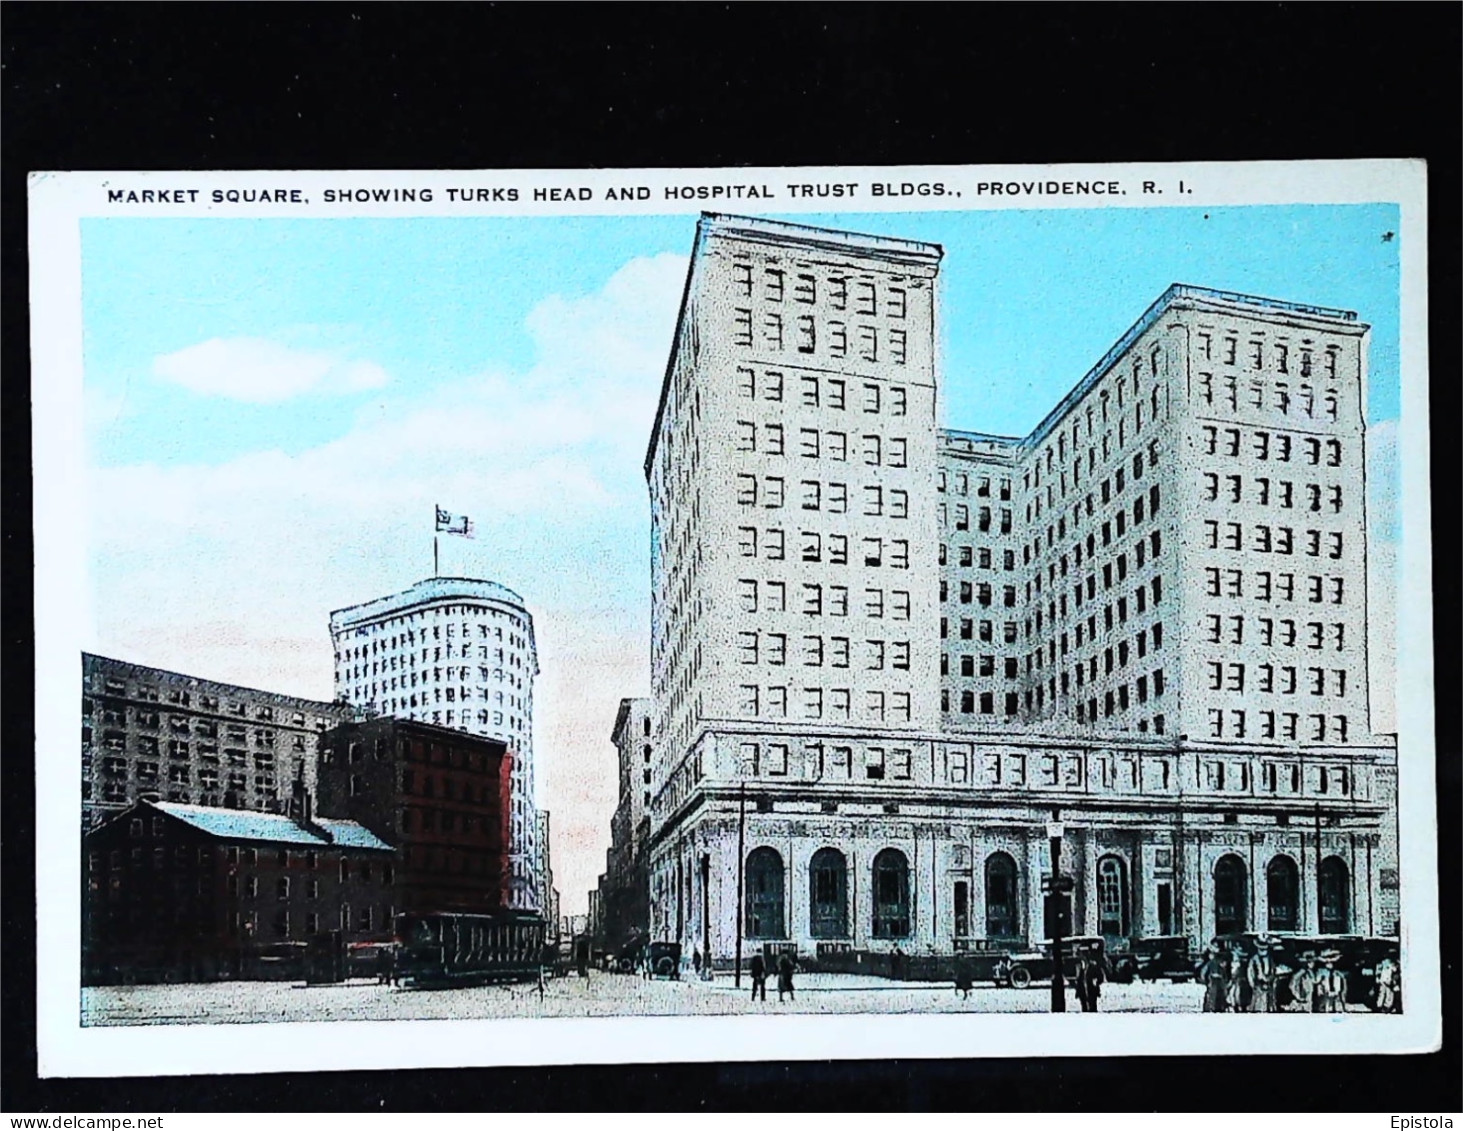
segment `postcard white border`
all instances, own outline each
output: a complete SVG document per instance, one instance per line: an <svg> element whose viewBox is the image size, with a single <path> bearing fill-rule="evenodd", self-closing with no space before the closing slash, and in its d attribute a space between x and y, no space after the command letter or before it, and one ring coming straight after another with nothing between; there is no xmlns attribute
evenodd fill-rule
<svg viewBox="0 0 1463 1131"><path fill-rule="evenodd" d="M41 1076L104 1076L546 1064L919 1057L1416 1052L1437 1048L1441 1038L1435 812L1428 391L1426 175L1421 161L1369 160L1146 165L549 171L32 173L29 198L35 537L38 1069ZM1040 1014L834 1015L362 1022L83 1028L80 1024L80 845L76 832L80 766L77 749L81 640L87 623L85 553L80 220L100 216L291 217L694 215L704 209L750 214L1379 203L1400 207L1401 547L1397 692L1401 869L1407 1009L1403 1015L1255 1016L1148 1014L1061 1016ZM943 183L961 195L865 198L852 201L726 198L665 200L663 187L805 183L817 181ZM433 202L350 205L212 203L212 189L294 188L316 201L329 188L433 187ZM979 195L978 183L1039 180L1117 182L1126 193L1100 197ZM519 202L467 206L447 201L445 189L465 185L518 186ZM109 205L107 190L198 188L194 202ZM534 187L595 188L593 201L534 201ZM602 190L610 186L648 186L650 200L605 203ZM1170 187L1163 195L1142 193L1145 179Z"/></svg>

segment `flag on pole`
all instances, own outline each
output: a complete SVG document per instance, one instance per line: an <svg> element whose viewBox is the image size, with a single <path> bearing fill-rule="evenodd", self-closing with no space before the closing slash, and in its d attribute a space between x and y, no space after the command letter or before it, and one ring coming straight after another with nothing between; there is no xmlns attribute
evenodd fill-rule
<svg viewBox="0 0 1463 1131"><path fill-rule="evenodd" d="M475 537L474 526L469 516L452 514L439 506L435 506L436 517L435 530L439 533L446 533L471 539Z"/></svg>

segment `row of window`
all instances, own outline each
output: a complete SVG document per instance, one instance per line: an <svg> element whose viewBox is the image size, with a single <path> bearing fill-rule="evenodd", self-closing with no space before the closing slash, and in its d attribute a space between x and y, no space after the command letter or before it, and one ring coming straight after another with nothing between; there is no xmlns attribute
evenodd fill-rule
<svg viewBox="0 0 1463 1131"><path fill-rule="evenodd" d="M1262 506L1275 506L1282 509L1304 509L1314 513L1340 513L1343 507L1343 490L1341 484L1303 483L1298 484L1289 480L1272 480L1267 477L1251 477L1248 498L1244 489L1245 477L1241 475L1206 472L1203 476L1201 497L1208 502L1222 501L1227 504L1247 502Z"/></svg>
<svg viewBox="0 0 1463 1131"><path fill-rule="evenodd" d="M758 344L765 349L779 352L791 345L798 353L811 355L819 352L820 328L823 349L831 358L847 358L852 345L853 356L865 362L877 363L883 360L898 365L906 364L908 357L908 331L901 327L881 327L868 323L849 324L836 318L823 321L813 314L793 315L789 324L779 311L764 311L758 319L751 307L735 307L732 312L732 341L738 347L751 348Z"/></svg>
<svg viewBox="0 0 1463 1131"><path fill-rule="evenodd" d="M1268 663L1252 664L1254 678L1249 689L1254 692L1290 695L1303 693L1318 697L1323 696L1344 697L1347 693L1348 670L1317 667L1298 668L1292 665L1277 665ZM1208 690L1221 691L1243 693L1246 689L1246 662L1207 661Z"/></svg>
<svg viewBox="0 0 1463 1131"><path fill-rule="evenodd" d="M1203 360L1217 360L1228 366L1244 365L1253 370L1265 369L1268 346L1263 340L1251 339L1244 346L1244 362L1240 360L1241 349L1239 335L1226 335L1222 337L1216 349L1212 331L1201 331L1195 335L1196 349ZM1298 374L1303 377L1312 377L1314 362L1318 352L1325 375L1334 378L1337 372L1337 348L1327 346L1320 352L1309 346L1301 346L1298 350L1289 343L1271 342L1268 347L1270 362L1278 373L1287 374L1292 373L1292 364L1298 365Z"/></svg>
<svg viewBox="0 0 1463 1131"><path fill-rule="evenodd" d="M1258 643L1266 648L1277 647L1293 648L1303 645L1310 650L1332 649L1337 652L1345 651L1345 624L1341 622L1298 621L1255 616L1252 623L1258 631ZM1241 645L1245 642L1246 617L1242 614L1223 616L1216 614L1206 614L1203 622L1207 643Z"/></svg>
<svg viewBox="0 0 1463 1131"><path fill-rule="evenodd" d="M848 565L850 538L845 534L803 530L797 533L798 544L794 552L801 561L814 563L826 562L831 565ZM742 557L756 557L760 556L772 561L786 560L786 533L779 528L738 527L738 550ZM866 537L855 542L864 567L886 566L902 569L909 568L909 541L905 539Z"/></svg>
<svg viewBox="0 0 1463 1131"><path fill-rule="evenodd" d="M1240 458L1243 447L1245 455L1257 461L1302 462L1311 466L1341 467L1343 447L1341 439L1304 435L1294 435L1289 432L1201 425L1203 454Z"/></svg>
<svg viewBox="0 0 1463 1131"><path fill-rule="evenodd" d="M971 529L971 508L966 504L955 504L952 508L940 502L938 512L938 520L942 529L949 529L953 518L953 529L960 531L967 531ZM993 528L993 522L996 516L990 506L977 506L975 513L975 529L981 532L990 532ZM1010 534L1013 528L1012 511L1008 508L999 508L999 533Z"/></svg>
<svg viewBox="0 0 1463 1131"><path fill-rule="evenodd" d="M1297 531L1291 527L1257 523L1252 525L1248 546L1242 523L1205 520L1203 548L1236 552L1271 553L1288 556L1296 554L1340 560L1344 550L1344 537L1342 531L1323 531L1306 528ZM1300 549L1296 549L1298 533Z"/></svg>
<svg viewBox="0 0 1463 1131"><path fill-rule="evenodd" d="M950 559L949 546L943 543L939 547L938 561L941 566L956 564L964 568L995 569L995 551L989 546L975 547L969 544L957 546L957 561L953 564ZM1014 571L1016 567L1015 551L1011 549L1000 550L1001 569L1005 571Z"/></svg>
<svg viewBox="0 0 1463 1131"><path fill-rule="evenodd" d="M848 379L821 374L799 374L796 378L796 403L805 408L849 411ZM771 403L788 403L790 383L782 371L771 369L758 370L744 366L736 369L736 390L740 398ZM857 391L856 409L870 415L906 416L908 411L908 389L903 385L884 382L863 382Z"/></svg>
<svg viewBox="0 0 1463 1131"><path fill-rule="evenodd" d="M975 621L971 618L958 618L958 637L964 640L978 639L984 642L992 642L995 638L995 623L989 620ZM1018 636L1018 625L1012 621L1006 621L1003 626L1002 638L1005 643L1016 643ZM950 618L941 617L940 632L941 639L949 639Z"/></svg>
<svg viewBox="0 0 1463 1131"><path fill-rule="evenodd" d="M765 685L745 684L739 686L739 711L744 718L788 718L790 693L796 695L801 718L813 720L827 718L839 721L852 720L853 693L851 688L828 688L814 687L792 688L787 685ZM875 722L909 722L911 718L911 696L908 691L865 690L860 703L860 720Z"/></svg>
<svg viewBox="0 0 1463 1131"><path fill-rule="evenodd" d="M1216 709L1208 711L1209 736L1215 738L1243 739L1252 735L1262 739L1305 740L1315 742L1347 742L1349 737L1349 723L1347 715L1329 715L1321 713L1303 715L1292 712L1279 712L1271 710ZM1252 732L1249 728L1250 724L1258 724ZM1302 718L1307 725L1301 727Z"/></svg>
<svg viewBox="0 0 1463 1131"><path fill-rule="evenodd" d="M337 651L336 662L365 659L375 654L395 652L409 646L414 648L418 642L416 630L404 630L398 634L387 637L378 636L364 644L353 647L348 646ZM425 644L430 639L439 640L445 639L452 642L458 634L455 622L430 627L430 638L427 626L421 629L421 642ZM501 641L505 639L504 627L478 623L477 628L477 637L480 641L495 639ZM464 644L473 636L471 624L465 622L461 624L460 636ZM510 646L523 646L528 642L523 638L509 633L506 638Z"/></svg>
<svg viewBox="0 0 1463 1131"><path fill-rule="evenodd" d="M736 476L736 501L740 506L780 510L786 503L786 480L780 476L763 476L741 473ZM814 480L803 480L798 483L798 506L805 511L825 511L832 514L848 514L848 484L841 482ZM864 484L862 488L862 515L906 520L909 513L909 494L906 489Z"/></svg>
<svg viewBox="0 0 1463 1131"><path fill-rule="evenodd" d="M995 591L992 584L983 582L959 581L954 591L960 604L978 604L983 607L992 607ZM1009 585L1002 588L1001 603L1003 607L1012 608L1017 606L1017 590L1015 586ZM939 595L941 602L950 602L952 590L948 581L943 579L939 583Z"/></svg>
<svg viewBox="0 0 1463 1131"><path fill-rule="evenodd" d="M1301 575L1300 598L1297 597L1296 574L1265 571L1254 571L1249 597L1256 600L1293 602L1301 600L1314 604L1329 603L1339 605L1344 603L1345 578L1340 576ZM1205 594L1212 597L1245 598L1245 571L1240 569L1222 569L1218 567L1204 567Z"/></svg>
<svg viewBox="0 0 1463 1131"><path fill-rule="evenodd" d="M742 578L737 581L738 602L742 611L749 613L780 613L789 611L787 599L788 582ZM842 617L850 615L849 586L815 583L794 583L801 592L801 611L804 615ZM876 619L908 620L910 616L911 598L908 590L871 587L863 589L863 614Z"/></svg>
<svg viewBox="0 0 1463 1131"><path fill-rule="evenodd" d="M783 633L750 631L737 633L738 660L745 665L785 666L788 661L788 636ZM849 637L836 636L804 635L793 639L800 649L801 664L811 667L850 668L853 645ZM910 670L910 642L906 640L867 639L858 645L863 670Z"/></svg>
<svg viewBox="0 0 1463 1131"><path fill-rule="evenodd" d="M902 320L907 316L907 288L902 286L884 283L881 297L879 282L874 278L824 274L801 270L793 272L790 289L787 272L781 268L764 265L758 273L752 264L741 262L732 265L735 293L748 298L758 295L765 303L782 304L789 293L793 304L812 306L817 304L821 284L824 303L833 310L847 311L851 300L853 313ZM760 285L754 287L754 276Z"/></svg>
<svg viewBox="0 0 1463 1131"><path fill-rule="evenodd" d="M963 677L984 676L993 676L997 673L998 657L988 654L961 653L956 656L958 663L958 674ZM1007 656L1000 662L1005 678L1014 679L1019 677L1019 660L1013 656ZM941 653L941 675L949 675L951 666L949 653Z"/></svg>
<svg viewBox="0 0 1463 1131"><path fill-rule="evenodd" d="M1285 416L1295 415L1313 419L1337 421L1339 407L1338 390L1331 386L1325 387L1318 405L1315 388L1305 383L1296 387L1294 397L1289 382L1278 381L1271 384L1259 379L1249 380L1242 390L1238 378L1233 375L1221 375L1217 382L1212 373L1202 372L1197 375L1197 397L1207 407L1227 408L1231 412L1239 412L1242 394L1244 407L1258 413L1268 412Z"/></svg>
<svg viewBox="0 0 1463 1131"><path fill-rule="evenodd" d="M227 701L221 709L219 696L200 692L197 697L199 710L222 712L241 718L247 718L250 704L244 701ZM187 689L169 688L165 699L169 704L188 707L193 705L194 694ZM158 687L148 684L136 684L132 698L146 702L160 702ZM106 694L121 698L128 698L128 685L123 679L105 678L103 685ZM302 711L290 714L289 725L304 728L313 722L317 729L327 724L325 719L309 719ZM275 707L267 704L254 706L255 718L260 721L275 721L276 715ZM90 707L90 700L84 700L84 711Z"/></svg>
<svg viewBox="0 0 1463 1131"><path fill-rule="evenodd" d="M980 715L994 715L996 711L996 694L987 690L978 694L970 688L959 692L959 712L968 715L976 713L978 704ZM1017 692L1006 692L1004 696L1004 716L1015 717L1020 712L1020 698ZM947 714L952 712L951 704L953 700L951 689L941 688L941 710Z"/></svg>
<svg viewBox="0 0 1463 1131"><path fill-rule="evenodd" d="M867 466L886 466L903 469L908 466L908 440L902 436L886 436L876 433L853 434L851 446L849 434L840 430L799 427L795 439L795 452L803 458L814 460L825 459L836 462L848 462L851 452ZM787 455L787 429L780 423L737 420L735 444L737 451L772 456Z"/></svg>
<svg viewBox="0 0 1463 1131"><path fill-rule="evenodd" d="M947 491L964 497L972 494L971 487L972 477L975 483L973 494L979 498L991 498L993 491L993 478L988 475L971 476L968 472L947 473L945 467L938 470L937 490L943 493ZM1000 500L1009 501L1012 497L1012 480L1008 477L999 477L994 480L994 489Z"/></svg>
<svg viewBox="0 0 1463 1131"><path fill-rule="evenodd" d="M790 760L790 744L778 742L742 742L740 746L740 773L751 776L787 776L790 772L817 780L851 780L855 771L855 748L847 745L826 745L820 742L804 744L800 752L802 770ZM859 749L860 772L864 780L910 780L912 776L912 752L910 748L870 745Z"/></svg>

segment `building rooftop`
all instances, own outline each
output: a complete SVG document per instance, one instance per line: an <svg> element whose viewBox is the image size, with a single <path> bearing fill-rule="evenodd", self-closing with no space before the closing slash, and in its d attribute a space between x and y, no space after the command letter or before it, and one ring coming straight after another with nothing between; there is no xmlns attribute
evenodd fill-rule
<svg viewBox="0 0 1463 1131"><path fill-rule="evenodd" d="M1200 306L1206 308L1240 307L1242 313L1254 313L1261 310L1302 317L1308 321L1338 323L1347 330L1359 333L1367 328L1359 322L1357 312L1233 292L1195 285L1175 283L1168 287L1140 317L1102 356L1023 441L1023 446L1029 449L1039 445L1068 411L1106 374L1117 359L1168 310L1175 307Z"/></svg>
<svg viewBox="0 0 1463 1131"><path fill-rule="evenodd" d="M208 834L222 839L305 845L311 847L342 847L390 851L392 847L356 822L330 818L317 818L313 823L322 831L318 832L286 816L278 814L166 802L144 802L158 810Z"/></svg>
<svg viewBox="0 0 1463 1131"><path fill-rule="evenodd" d="M697 248L706 235L720 235L784 246L800 247L844 254L852 254L914 266L936 267L945 253L940 245L927 242L838 230L758 217L704 212L698 224Z"/></svg>
<svg viewBox="0 0 1463 1131"><path fill-rule="evenodd" d="M455 600L490 602L510 607L531 620L531 616L521 596L505 586L489 580L457 577L437 577L419 581L404 591L334 611L330 614L331 630L349 627L385 616L397 614L416 605Z"/></svg>
<svg viewBox="0 0 1463 1131"><path fill-rule="evenodd" d="M352 711L346 704L309 699L288 694L220 681L90 653L82 652L83 671L100 670L105 673L124 674L133 678L155 679L161 682L184 682L192 689L223 696L242 695L266 697L278 705L288 705L319 713L326 713L343 717Z"/></svg>

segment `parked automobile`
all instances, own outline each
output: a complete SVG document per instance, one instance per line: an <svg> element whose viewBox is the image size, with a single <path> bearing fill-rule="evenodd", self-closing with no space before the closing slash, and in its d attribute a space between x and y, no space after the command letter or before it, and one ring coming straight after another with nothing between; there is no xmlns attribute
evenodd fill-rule
<svg viewBox="0 0 1463 1131"><path fill-rule="evenodd" d="M1122 949L1106 954L1113 982L1130 983L1136 980L1152 981L1165 978L1171 981L1185 981L1195 977L1194 963L1188 936L1153 936L1134 939L1124 945Z"/></svg>
<svg viewBox="0 0 1463 1131"><path fill-rule="evenodd" d="M649 955L651 970L654 977L679 980L681 957L681 945L676 942L650 942L649 947Z"/></svg>
<svg viewBox="0 0 1463 1131"><path fill-rule="evenodd" d="M1019 989L1029 986L1036 982L1050 982L1055 966L1052 940L1044 940L1038 946L1012 953L999 962L995 971L997 984ZM1068 979L1075 977L1078 958L1084 954L1095 956L1103 964L1108 976L1104 939L1100 936L1080 936L1062 940L1063 974Z"/></svg>

